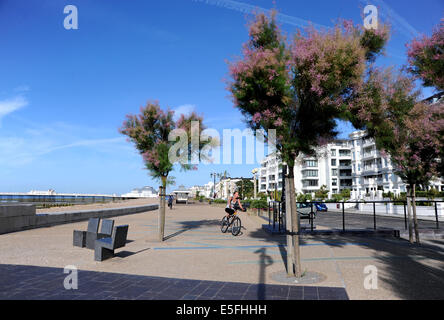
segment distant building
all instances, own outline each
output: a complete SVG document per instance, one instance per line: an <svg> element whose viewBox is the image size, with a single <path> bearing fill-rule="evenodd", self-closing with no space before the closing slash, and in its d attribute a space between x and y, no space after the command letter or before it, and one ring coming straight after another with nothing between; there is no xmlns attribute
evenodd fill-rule
<svg viewBox="0 0 444 320"><path fill-rule="evenodd" d="M333 194L338 193L343 189L351 189L352 183L351 148L350 141L346 140L338 140L318 148L317 147L315 155L309 156L302 154L296 159L294 170L295 191L298 193L310 193L315 192L320 189L323 185ZM258 173L259 185L259 192L265 193L282 190L283 178L282 163L277 154L273 153L262 160Z"/></svg>
<svg viewBox="0 0 444 320"><path fill-rule="evenodd" d="M32 190L29 192L27 193L30 195L55 195L57 194L55 190L51 189L50 189L46 191Z"/></svg>
<svg viewBox="0 0 444 320"><path fill-rule="evenodd" d="M206 198L212 198L213 182L209 182L203 186L197 186L197 185L190 188L191 193L190 196L194 198L195 197L198 195L200 196L204 196Z"/></svg>
<svg viewBox="0 0 444 320"><path fill-rule="evenodd" d="M131 191L131 192L124 194L120 195L123 197L140 198L154 198L158 197L158 191L156 191L153 187L147 186L146 186L142 188L136 188Z"/></svg>
<svg viewBox="0 0 444 320"><path fill-rule="evenodd" d="M253 178L234 178L229 177L225 178L222 178L218 183L217 181L215 189L216 197L216 198L223 199L228 199L228 197L232 196L235 191L240 191L237 185L236 184L241 181L243 180L245 181L249 180L253 182Z"/></svg>
<svg viewBox="0 0 444 320"><path fill-rule="evenodd" d="M352 146L352 163L353 179L352 190L355 194L355 198L362 198L366 195L381 197L382 193L391 192L395 194L402 192L406 192L406 184L394 173L394 169L392 164L390 158L383 155L377 150L374 140L366 137L366 131L356 131L350 134ZM440 191L444 191L444 183L443 178L434 178L430 183L430 187Z"/></svg>
<svg viewBox="0 0 444 320"><path fill-rule="evenodd" d="M192 192L191 190L187 189L182 185L180 187L172 192L176 201L176 203L188 203L188 199L189 199Z"/></svg>
<svg viewBox="0 0 444 320"><path fill-rule="evenodd" d="M351 192L351 197L356 199L368 197L372 198L376 197L381 198L384 193L391 192L395 194L406 192L406 184L395 173L395 169L392 164L389 157L383 155L376 148L374 140L367 137L366 131L353 131L347 140L339 140L317 148L315 156L300 155L296 160L294 169L295 191L299 193L314 193L324 185L331 195L348 188ZM283 182L282 175L282 163L276 154L271 154L262 160L258 173L259 192L268 193L276 190L281 191ZM444 178L435 178L430 183L430 187L440 191L444 191Z"/></svg>

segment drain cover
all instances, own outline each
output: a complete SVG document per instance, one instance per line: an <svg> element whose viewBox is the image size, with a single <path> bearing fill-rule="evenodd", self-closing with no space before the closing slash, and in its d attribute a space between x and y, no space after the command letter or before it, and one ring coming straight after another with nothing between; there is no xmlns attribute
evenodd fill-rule
<svg viewBox="0 0 444 320"><path fill-rule="evenodd" d="M314 272L304 272L303 276L300 278L293 277L289 277L285 271L280 271L282 272L276 272L271 274L271 277L274 281L283 283L292 284L312 284L319 283L325 280L326 280L326 276L320 273Z"/></svg>

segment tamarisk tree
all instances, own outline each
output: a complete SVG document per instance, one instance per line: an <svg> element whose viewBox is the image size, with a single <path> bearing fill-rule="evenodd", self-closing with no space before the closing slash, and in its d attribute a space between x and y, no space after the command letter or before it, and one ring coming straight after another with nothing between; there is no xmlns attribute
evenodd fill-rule
<svg viewBox="0 0 444 320"><path fill-rule="evenodd" d="M421 37L413 40L407 44L408 52L408 70L418 78L422 80L425 86L435 87L436 90L440 91L444 91L444 17L438 26L435 27L433 32L430 37L424 35ZM439 173L441 177L444 176L444 148L442 148L440 154ZM442 139L444 140L444 130L441 134Z"/></svg>
<svg viewBox="0 0 444 320"><path fill-rule="evenodd" d="M408 59L409 65L408 70L417 77L421 78L425 86L433 86L440 90L444 90L444 17L439 26L436 27L431 37L423 35L421 38L412 40L411 42L407 44L408 52Z"/></svg>
<svg viewBox="0 0 444 320"><path fill-rule="evenodd" d="M408 206L409 240L413 242L412 224L414 229L416 242L420 243L416 211L415 190L417 186L426 186L432 178L440 175L439 168L441 158L440 151L443 147L444 140L441 135L444 130L444 105L440 103L430 105L419 100L419 93L415 88L414 78L403 73L394 74L390 69L382 71L375 71L370 78L367 90L361 94L361 99L366 102L373 101L370 105L368 103L356 104L355 107L360 109L356 114L365 126L369 135L375 139L376 147L390 157L395 173L406 183L408 190L407 202Z"/></svg>
<svg viewBox="0 0 444 320"><path fill-rule="evenodd" d="M196 147L192 147L192 136L191 132L192 128L196 130L195 135L199 136L205 128L202 122L203 118L199 116L194 112L186 116L182 114L178 120L174 121L174 111L167 109L166 111L162 110L157 102L148 102L145 107L141 107L139 115L127 115L126 119L119 131L128 137L128 140L134 143L136 148L142 156L146 167L152 177L160 180L162 185L159 210L159 234L158 232L159 241L163 241L164 237L165 223L165 197L166 187L169 180L169 174L174 168L175 162L180 166L182 170L193 170L197 169L196 165L191 163L192 157L201 157L200 150L211 141L200 139ZM180 154L177 158L185 161L173 161L170 151L177 142L178 137L184 138L182 145L184 148L177 150ZM176 129L182 129L179 134Z"/></svg>
<svg viewBox="0 0 444 320"><path fill-rule="evenodd" d="M388 38L388 29L384 26L377 30L365 30L345 20L329 30L318 31L310 27L303 33L298 31L290 41L284 38L280 29L275 22L275 11L269 17L259 13L249 27L249 41L243 45L243 57L231 63L229 89L232 94L235 106L241 111L247 123L253 131L261 128L265 133L265 140L269 138L267 133L269 129L276 129L276 148L283 160L288 166L286 196L288 200L287 217L291 217L291 231L287 237L287 272L289 276L301 277L301 271L299 245L299 219L296 206L294 176L294 167L296 159L300 154L313 154L316 147L336 137L336 118L346 119L355 109L350 107L353 101L365 87L366 71L370 62L381 52Z"/></svg>

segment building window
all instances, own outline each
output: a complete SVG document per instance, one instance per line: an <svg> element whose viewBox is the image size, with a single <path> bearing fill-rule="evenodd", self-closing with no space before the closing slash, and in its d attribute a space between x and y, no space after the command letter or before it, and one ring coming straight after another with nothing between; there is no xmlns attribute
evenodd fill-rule
<svg viewBox="0 0 444 320"><path fill-rule="evenodd" d="M318 180L307 180L303 182L303 186L306 187L311 187L318 186Z"/></svg>
<svg viewBox="0 0 444 320"><path fill-rule="evenodd" d="M331 164L332 166L336 166L336 159L331 159Z"/></svg>
<svg viewBox="0 0 444 320"><path fill-rule="evenodd" d="M338 179L334 178L332 180L332 186L337 186L337 180Z"/></svg>
<svg viewBox="0 0 444 320"><path fill-rule="evenodd" d="M338 174L337 175L338 172L337 171L339 170L335 169L332 169L332 176L337 176Z"/></svg>
<svg viewBox="0 0 444 320"><path fill-rule="evenodd" d="M350 156L351 151L349 150L339 150L339 156Z"/></svg>
<svg viewBox="0 0 444 320"><path fill-rule="evenodd" d="M305 166L310 167L317 167L318 163L317 164L317 160L306 160L305 162Z"/></svg>
<svg viewBox="0 0 444 320"><path fill-rule="evenodd" d="M336 149L331 149L331 156L336 156Z"/></svg>
<svg viewBox="0 0 444 320"><path fill-rule="evenodd" d="M317 177L318 175L318 170L304 170L302 174L303 177Z"/></svg>

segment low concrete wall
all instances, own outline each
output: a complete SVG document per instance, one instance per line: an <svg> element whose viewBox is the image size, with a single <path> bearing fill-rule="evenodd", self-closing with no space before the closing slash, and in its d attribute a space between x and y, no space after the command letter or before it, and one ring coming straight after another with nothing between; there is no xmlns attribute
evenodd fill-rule
<svg viewBox="0 0 444 320"><path fill-rule="evenodd" d="M95 217L104 218L125 215L134 214L158 209L158 204L154 204L142 206L106 209L85 211L72 211L56 213L40 214L36 214L35 206L26 204L12 205L0 205L0 234L36 228L43 227L47 227L60 224L71 223L86 220Z"/></svg>

